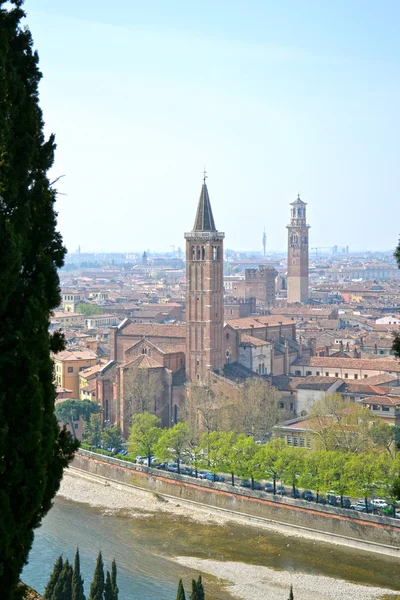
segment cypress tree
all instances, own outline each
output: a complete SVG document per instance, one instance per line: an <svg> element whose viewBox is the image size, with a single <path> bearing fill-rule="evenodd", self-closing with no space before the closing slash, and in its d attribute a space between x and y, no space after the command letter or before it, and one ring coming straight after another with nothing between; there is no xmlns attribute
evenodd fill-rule
<svg viewBox="0 0 400 600"><path fill-rule="evenodd" d="M177 599L175 600L186 600L186 598L183 583L181 578L179 581L177 595Z"/></svg>
<svg viewBox="0 0 400 600"><path fill-rule="evenodd" d="M293 590L293 586L291 584L290 589L289 600L294 600Z"/></svg>
<svg viewBox="0 0 400 600"><path fill-rule="evenodd" d="M50 354L63 348L63 337L59 334L48 336L50 314L60 303L58 268L62 267L65 251L56 224L54 205L57 195L46 175L54 160L55 143L53 134L46 140L43 133L43 121L39 101L38 86L41 76L30 30L21 22L25 16L22 6L23 0L0 0L0 305L0 506L1 524L0 547L0 587L2 600L12 600L19 594L16 590L21 572L32 544L34 530L48 511L61 480L63 469L72 457L76 445L69 433L59 430L54 414L55 389L53 381L53 365Z"/></svg>
<svg viewBox="0 0 400 600"><path fill-rule="evenodd" d="M190 600L197 600L197 595L198 591L197 588L197 584L195 580L196 579L192 579L192 589L191 591Z"/></svg>
<svg viewBox="0 0 400 600"><path fill-rule="evenodd" d="M72 592L72 579L73 571L72 567L69 563L68 558L64 563L63 568L60 574L52 595L49 600L71 600Z"/></svg>
<svg viewBox="0 0 400 600"><path fill-rule="evenodd" d="M118 600L119 589L117 583L117 568L115 559L114 558L112 562L111 573L111 579L112 591L113 595L112 600Z"/></svg>
<svg viewBox="0 0 400 600"><path fill-rule="evenodd" d="M52 596L60 575L63 568L63 560L61 554L56 560L54 564L53 570L51 574L48 582L44 591L44 595L46 599L50 599Z"/></svg>
<svg viewBox="0 0 400 600"><path fill-rule="evenodd" d="M92 582L90 588L90 593L89 600L103 600L103 596L105 584L104 577L104 568L102 556L101 552L99 552Z"/></svg>
<svg viewBox="0 0 400 600"><path fill-rule="evenodd" d="M83 585L84 581L82 578L80 570L80 562L79 549L77 548L76 550L74 564L72 580L72 593L71 600L85 600L84 589Z"/></svg>
<svg viewBox="0 0 400 600"><path fill-rule="evenodd" d="M195 600L205 600L205 595L204 588L201 575L199 575L196 586L197 590L197 599Z"/></svg>
<svg viewBox="0 0 400 600"><path fill-rule="evenodd" d="M104 590L104 600L114 600L113 590L112 585L110 572L107 570L105 587Z"/></svg>

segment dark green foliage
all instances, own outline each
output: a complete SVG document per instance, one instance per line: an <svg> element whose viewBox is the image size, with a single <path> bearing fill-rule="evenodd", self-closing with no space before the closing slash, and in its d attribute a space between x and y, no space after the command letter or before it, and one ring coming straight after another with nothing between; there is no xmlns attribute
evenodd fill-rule
<svg viewBox="0 0 400 600"><path fill-rule="evenodd" d="M197 584L195 580L193 578L192 580L192 588L190 596L190 600L197 600Z"/></svg>
<svg viewBox="0 0 400 600"><path fill-rule="evenodd" d="M201 575L199 575L196 586L197 586L197 600L205 600L205 595L204 588Z"/></svg>
<svg viewBox="0 0 400 600"><path fill-rule="evenodd" d="M179 581L177 595L177 599L175 600L186 600L184 588L183 583L181 578Z"/></svg>
<svg viewBox="0 0 400 600"><path fill-rule="evenodd" d="M291 584L289 596L289 600L294 600L293 590L293 586Z"/></svg>
<svg viewBox="0 0 400 600"><path fill-rule="evenodd" d="M30 31L20 23L24 16L21 0L0 1L0 305L0 587L2 600L17 598L17 583L32 544L34 531L50 508L64 469L72 457L76 444L65 430L60 432L54 413L55 390L53 382L53 365L49 354L63 348L63 339L61 335L49 336L48 330L50 314L60 303L58 269L62 266L65 252L60 235L56 230L56 214L54 210L56 191L52 188L46 173L53 164L55 145L53 134L48 140L44 139L42 114L38 102L38 84L41 77Z"/></svg>
<svg viewBox="0 0 400 600"><path fill-rule="evenodd" d="M104 600L114 600L113 592L112 587L110 572L107 570L105 587L104 590Z"/></svg>
<svg viewBox="0 0 400 600"><path fill-rule="evenodd" d="M53 570L51 574L48 582L44 591L44 595L46 599L50 599L52 596L56 585L63 568L63 560L61 554L57 559L54 564Z"/></svg>
<svg viewBox="0 0 400 600"><path fill-rule="evenodd" d="M115 559L113 559L112 564L111 575L111 579L112 589L113 595L112 600L118 600L119 589L117 583L117 568Z"/></svg>
<svg viewBox="0 0 400 600"><path fill-rule="evenodd" d="M75 555L74 566L72 580L72 593L71 600L85 600L84 589L83 585L84 581L82 578L80 570L80 562L79 549L77 548Z"/></svg>
<svg viewBox="0 0 400 600"><path fill-rule="evenodd" d="M48 600L71 600L72 592L72 581L73 571L72 567L69 563L68 558L64 563L63 568L60 574L52 595Z"/></svg>
<svg viewBox="0 0 400 600"><path fill-rule="evenodd" d="M89 600L103 600L104 586L105 588L104 568L103 561L101 552L99 552L95 569L92 582L90 588L90 593Z"/></svg>

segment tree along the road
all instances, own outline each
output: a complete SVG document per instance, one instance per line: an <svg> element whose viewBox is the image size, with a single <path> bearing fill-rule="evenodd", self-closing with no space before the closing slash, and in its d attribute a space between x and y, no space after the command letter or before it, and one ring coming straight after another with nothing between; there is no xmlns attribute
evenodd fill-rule
<svg viewBox="0 0 400 600"><path fill-rule="evenodd" d="M0 586L2 600L8 600L15 597L20 574L32 544L34 531L50 508L62 477L63 470L71 459L76 446L70 434L60 430L54 414L55 390L53 379L53 364L49 353L63 349L63 339L59 332L49 335L50 314L60 303L58 269L62 266L65 252L60 235L57 231L54 207L56 192L46 174L53 164L55 146L54 135L45 140L38 87L41 76L38 66L38 55L33 50L32 36L24 20L21 0L0 1L0 302L0 508L1 520L0 551Z"/></svg>
<svg viewBox="0 0 400 600"><path fill-rule="evenodd" d="M258 473L257 477L261 479L268 478L272 478L273 482L273 494L276 494L276 483L279 476L278 466L278 461L282 452L285 448L284 440L275 439L270 442L260 447L257 453Z"/></svg>
<svg viewBox="0 0 400 600"><path fill-rule="evenodd" d="M305 453L304 449L287 447L288 448L283 449L277 462L277 468L283 481L291 485L292 487L293 495L295 495L296 487L298 484L298 479L303 471L305 460Z"/></svg>
<svg viewBox="0 0 400 600"><path fill-rule="evenodd" d="M104 566L101 552L99 552L93 577L93 580L90 586L90 593L89 600L103 600L103 596L105 584L104 570Z"/></svg>
<svg viewBox="0 0 400 600"><path fill-rule="evenodd" d="M134 456L138 455L147 457L149 468L151 463L151 458L162 431L160 427L161 421L156 415L145 412L145 413L134 415L132 419L132 426L130 429L128 443L128 450L130 455Z"/></svg>
<svg viewBox="0 0 400 600"><path fill-rule="evenodd" d="M172 459L177 463L178 473L180 473L180 463L189 458L190 456L190 441L193 436L193 432L189 425L180 422L170 429L163 430L154 450L156 456L162 460L168 460Z"/></svg>
<svg viewBox="0 0 400 600"><path fill-rule="evenodd" d="M100 436L102 446L107 448L109 447L114 448L118 448L122 445L123 439L122 441L121 428L117 425L108 425L101 431Z"/></svg>
<svg viewBox="0 0 400 600"><path fill-rule="evenodd" d="M74 421L78 421L81 415L86 422L89 421L91 414L95 414L101 412L101 407L98 403L87 400L66 399L55 406L55 412L57 420L62 423L70 425L74 438L75 434Z"/></svg>
<svg viewBox="0 0 400 600"><path fill-rule="evenodd" d="M84 441L88 444L95 448L100 446L101 442L101 435L103 427L103 417L100 413L98 414L92 414L87 424L86 425L84 437Z"/></svg>
<svg viewBox="0 0 400 600"><path fill-rule="evenodd" d="M77 547L75 555L73 571L72 580L72 593L71 600L85 600L84 587L84 581L81 575L80 564L80 559L79 550Z"/></svg>
<svg viewBox="0 0 400 600"><path fill-rule="evenodd" d="M320 493L325 492L332 486L327 483L327 475L330 465L329 456L330 458L330 453L325 451L307 451L305 458L304 467L299 479L299 486L315 491L317 503L319 501Z"/></svg>

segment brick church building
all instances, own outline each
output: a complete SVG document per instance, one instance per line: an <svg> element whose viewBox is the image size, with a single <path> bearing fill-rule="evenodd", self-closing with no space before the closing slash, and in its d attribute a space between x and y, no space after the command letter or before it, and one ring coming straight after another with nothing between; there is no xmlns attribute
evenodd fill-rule
<svg viewBox="0 0 400 600"><path fill-rule="evenodd" d="M186 324L142 324L126 319L118 326L110 329L111 350L109 362L99 371L96 383L96 395L103 408L105 422L119 424L126 437L134 410L131 399L136 394L133 380L140 379L141 383L148 381L150 387L157 381L151 410L160 416L163 426L169 426L179 420L179 411L185 396L185 382L190 381L210 382L209 373L218 374L219 378L235 379L237 373L242 378L248 376L264 376L289 374L291 365L297 358L310 356L310 348L298 344L296 340L296 327L292 320L280 315L268 315L224 320L223 255L224 234L216 229L206 182L204 177L193 229L185 234L186 244Z"/></svg>

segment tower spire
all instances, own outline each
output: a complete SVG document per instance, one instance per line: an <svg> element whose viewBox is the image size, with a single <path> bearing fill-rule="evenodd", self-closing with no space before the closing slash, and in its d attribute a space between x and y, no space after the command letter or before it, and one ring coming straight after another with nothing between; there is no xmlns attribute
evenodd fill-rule
<svg viewBox="0 0 400 600"><path fill-rule="evenodd" d="M216 229L212 211L206 181L207 176L204 168L203 179L203 183L199 200L193 231L216 231Z"/></svg>

